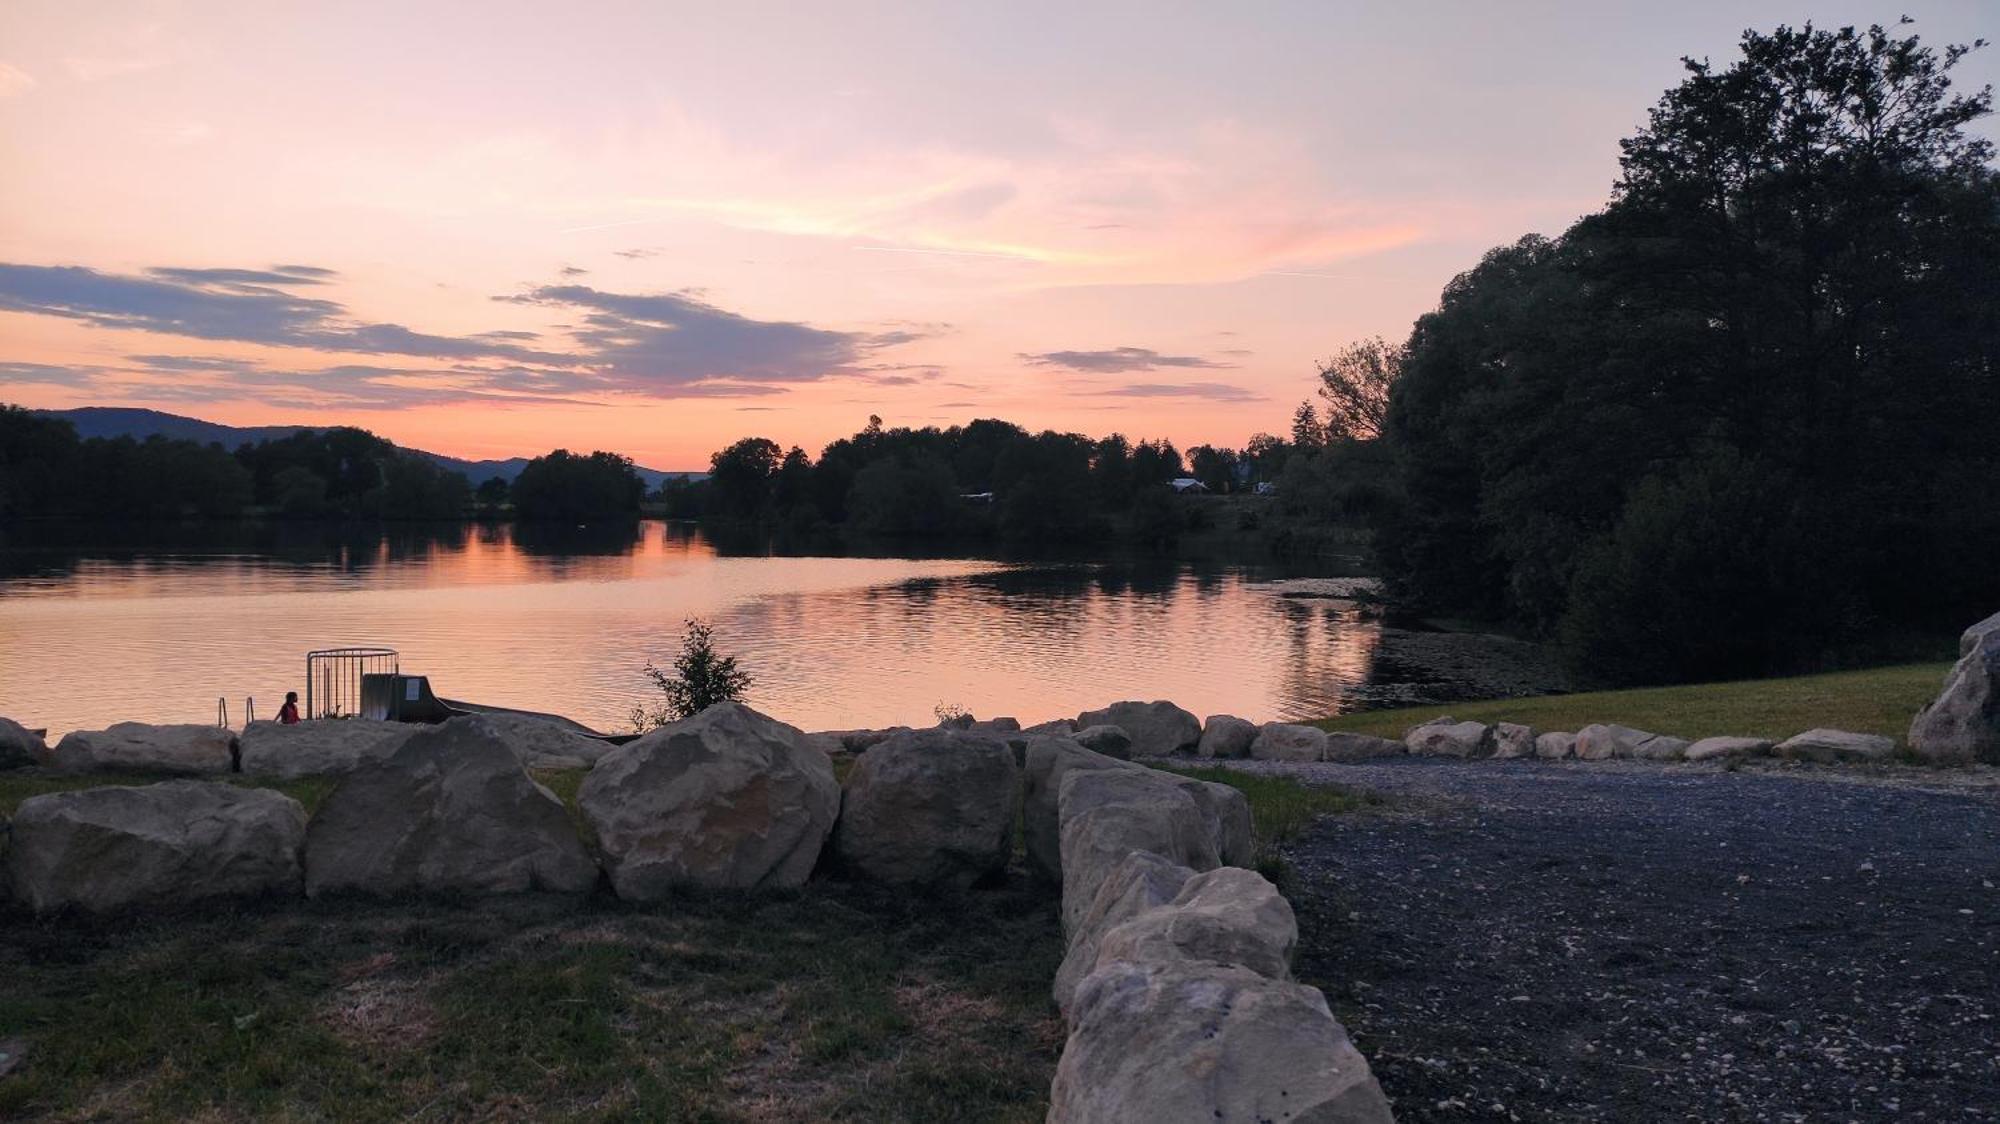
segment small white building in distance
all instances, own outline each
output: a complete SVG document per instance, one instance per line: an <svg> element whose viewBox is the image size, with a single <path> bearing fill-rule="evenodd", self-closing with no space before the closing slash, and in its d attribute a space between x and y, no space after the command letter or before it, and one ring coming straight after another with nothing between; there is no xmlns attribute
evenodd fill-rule
<svg viewBox="0 0 2000 1124"><path fill-rule="evenodd" d="M1203 494L1209 492L1208 488L1197 479L1191 477L1175 478L1168 485L1178 494Z"/></svg>

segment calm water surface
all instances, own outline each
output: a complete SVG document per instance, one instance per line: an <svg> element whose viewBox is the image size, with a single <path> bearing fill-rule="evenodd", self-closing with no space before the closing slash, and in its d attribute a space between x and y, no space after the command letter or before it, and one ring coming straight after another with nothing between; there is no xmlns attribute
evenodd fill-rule
<svg viewBox="0 0 2000 1124"><path fill-rule="evenodd" d="M301 689L306 650L353 644L397 648L404 672L427 674L445 697L566 714L602 730L625 730L631 705L645 699L642 665L671 660L685 617L701 616L755 677L752 705L809 729L928 723L939 704L1034 722L1124 698L1170 698L1200 714L1229 712L1259 720L1316 716L1355 708L1367 692L1384 629L1349 602L1280 596L1266 568L1173 562L1004 561L987 558L778 557L722 553L697 529L654 522L591 536L504 525L362 531L280 526L219 532L157 531L151 543L50 527L17 527L0 542L0 713L55 733L117 721L212 722L221 696L239 724L246 695L267 718L288 689Z"/></svg>

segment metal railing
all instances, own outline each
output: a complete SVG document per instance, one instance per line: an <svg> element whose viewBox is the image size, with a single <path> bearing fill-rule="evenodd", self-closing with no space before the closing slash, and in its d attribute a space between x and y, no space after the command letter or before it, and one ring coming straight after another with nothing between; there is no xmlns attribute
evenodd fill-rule
<svg viewBox="0 0 2000 1124"><path fill-rule="evenodd" d="M366 675L399 673L398 652L387 648L350 647L314 651L307 653L305 718L349 717L360 713L362 701L362 678Z"/></svg>

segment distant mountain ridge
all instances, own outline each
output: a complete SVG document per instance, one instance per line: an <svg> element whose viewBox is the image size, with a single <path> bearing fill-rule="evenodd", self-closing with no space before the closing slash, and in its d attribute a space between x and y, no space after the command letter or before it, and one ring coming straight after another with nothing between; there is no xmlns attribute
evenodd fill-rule
<svg viewBox="0 0 2000 1124"><path fill-rule="evenodd" d="M284 425L239 427L144 408L86 407L66 410L39 410L38 414L70 421L81 438L160 437L221 444L231 450L243 444L259 444L288 437L300 432L333 428L329 426ZM452 471L463 473L474 486L496 476L512 483L531 458L517 457L495 460L468 460L417 449L408 449ZM664 480L703 476L707 473L666 471L634 466L649 490L658 488Z"/></svg>

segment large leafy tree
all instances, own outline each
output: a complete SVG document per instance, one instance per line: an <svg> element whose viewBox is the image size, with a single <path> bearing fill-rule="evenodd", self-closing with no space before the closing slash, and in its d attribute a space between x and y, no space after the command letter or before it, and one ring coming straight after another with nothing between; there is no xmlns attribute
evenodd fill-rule
<svg viewBox="0 0 2000 1124"><path fill-rule="evenodd" d="M1954 92L1948 74L1970 48L1931 49L1900 31L1807 28L1745 33L1740 57L1724 68L1696 59L1623 148L1622 172L1609 205L1554 240L1530 238L1495 252L1447 288L1438 310L1416 324L1384 420L1407 498L1383 520L1382 550L1402 591L1437 608L1510 616L1563 636L1581 666L1619 679L1650 680L1755 672L1822 661L1897 622L1950 621L2000 600L2000 573L1976 560L2000 549L2000 505L1986 480L1999 466L2000 213L1991 145L1966 127L1991 110L1990 91Z"/></svg>

